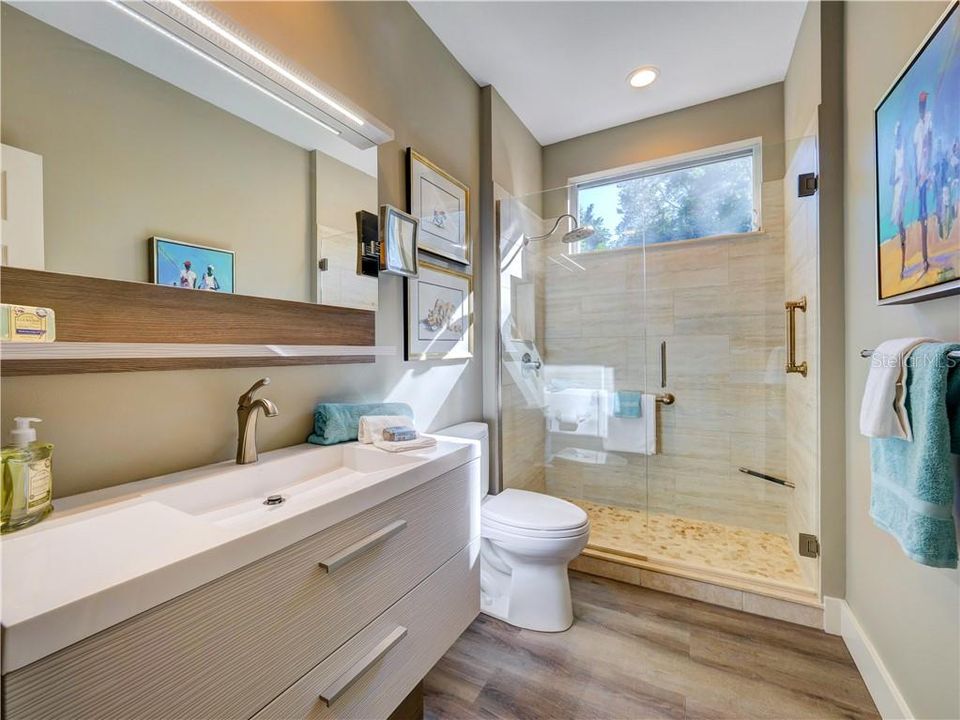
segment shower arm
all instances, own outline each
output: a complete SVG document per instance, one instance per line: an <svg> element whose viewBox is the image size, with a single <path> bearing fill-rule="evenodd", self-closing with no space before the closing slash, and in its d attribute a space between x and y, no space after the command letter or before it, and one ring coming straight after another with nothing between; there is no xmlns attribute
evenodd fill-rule
<svg viewBox="0 0 960 720"><path fill-rule="evenodd" d="M528 241L537 241L545 239L551 236L557 229L564 218L570 218L574 223L575 227L579 225L576 217L568 213L564 213L558 217L554 225L550 231L544 234L536 236L530 236L525 239Z"/></svg>

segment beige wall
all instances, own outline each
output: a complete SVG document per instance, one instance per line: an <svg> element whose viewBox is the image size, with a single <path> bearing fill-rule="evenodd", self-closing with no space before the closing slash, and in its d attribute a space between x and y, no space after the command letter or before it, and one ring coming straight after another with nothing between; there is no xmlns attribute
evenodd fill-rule
<svg viewBox="0 0 960 720"><path fill-rule="evenodd" d="M819 509L820 503L819 472L819 381L821 370L819 351L819 331L820 305L818 284L819 228L819 195L798 198L795 178L802 173L818 172L817 153L817 119L820 100L820 4L812 1L807 6L784 82L784 112L786 180L784 184L784 224L785 294L788 299L807 298L807 312L797 314L797 356L808 364L808 375L791 374L786 376L786 477L797 486L790 494L787 507L787 535L807 585L819 590L819 559L799 556L797 539L799 532L820 535ZM841 552L841 548L829 547L828 552Z"/></svg>
<svg viewBox="0 0 960 720"><path fill-rule="evenodd" d="M917 718L960 718L958 675L960 664L960 571L932 569L907 560L894 539L875 527L868 516L870 477L868 441L858 433L858 411L869 364L855 357L860 348L873 348L882 340L899 336L926 335L956 340L960 334L960 299L953 297L908 305L879 307L875 304L874 265L875 171L873 141L873 108L946 7L943 2L854 2L846 4L846 101L845 105L846 139L845 168L846 179L845 278L847 372L846 389L846 587L846 599Z"/></svg>
<svg viewBox="0 0 960 720"><path fill-rule="evenodd" d="M398 355L370 365L41 377L2 380L2 428L8 428L11 416L29 414L45 418L41 436L55 444L55 495L61 496L230 458L236 447L236 397L257 378L268 374L274 382L266 394L277 402L281 416L260 422L260 448L269 449L301 442L310 431L313 405L320 400L405 400L415 407L420 427L426 429L480 417L480 359L454 363L404 363ZM253 2L225 4L224 9L262 38L392 127L397 139L379 148L379 200L402 208L405 203L404 149L410 144L472 188L479 186L479 88L407 4L390 2L340 3ZM402 348L402 279L389 277L381 279L377 343ZM471 213L477 218L477 193L472 194ZM476 242L479 222L470 224Z"/></svg>
<svg viewBox="0 0 960 720"><path fill-rule="evenodd" d="M784 173L783 152L784 125L783 104L783 83L777 83L746 92L549 145L544 148L543 167L543 188L550 189L566 185L572 177L692 151L745 139L762 136L764 145L763 164L763 180L776 180L782 178Z"/></svg>
<svg viewBox="0 0 960 720"><path fill-rule="evenodd" d="M2 4L2 142L42 155L44 162L44 210L46 270L134 281L149 281L146 238L155 235L234 250L237 254L236 289L239 293L305 301L311 300L310 167L308 152L108 54Z"/></svg>

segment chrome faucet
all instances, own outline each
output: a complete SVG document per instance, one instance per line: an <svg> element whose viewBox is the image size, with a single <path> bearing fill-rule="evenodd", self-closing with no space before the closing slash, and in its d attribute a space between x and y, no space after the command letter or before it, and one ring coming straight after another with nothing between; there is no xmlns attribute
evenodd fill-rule
<svg viewBox="0 0 960 720"><path fill-rule="evenodd" d="M256 429L257 411L261 409L266 417L274 417L278 415L278 410L275 404L270 400L263 398L253 399L256 391L270 383L269 378L261 378L247 392L240 396L237 409L238 427L237 464L247 464L257 462L258 456L256 444Z"/></svg>

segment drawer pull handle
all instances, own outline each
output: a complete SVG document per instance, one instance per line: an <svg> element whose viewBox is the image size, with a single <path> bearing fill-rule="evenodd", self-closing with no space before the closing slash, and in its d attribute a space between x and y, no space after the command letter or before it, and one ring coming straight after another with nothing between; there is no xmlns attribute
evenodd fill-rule
<svg viewBox="0 0 960 720"><path fill-rule="evenodd" d="M405 627L399 626L383 639L363 657L356 662L334 681L330 686L320 693L319 698L329 707L345 692L367 671L406 636L407 632Z"/></svg>
<svg viewBox="0 0 960 720"><path fill-rule="evenodd" d="M325 570L328 574L347 564L369 550L383 543L404 529L407 524L405 520L398 520L392 523L351 545L329 558L319 562L319 566Z"/></svg>

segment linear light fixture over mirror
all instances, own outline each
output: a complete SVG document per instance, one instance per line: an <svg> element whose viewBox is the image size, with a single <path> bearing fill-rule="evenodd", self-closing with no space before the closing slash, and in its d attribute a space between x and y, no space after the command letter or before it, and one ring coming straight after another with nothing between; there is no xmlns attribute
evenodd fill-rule
<svg viewBox="0 0 960 720"><path fill-rule="evenodd" d="M349 110L313 85L307 82L264 53L258 50L206 14L192 7L181 0L168 0L162 4L174 7L196 21L222 38L249 60L262 63L317 99L328 107L348 118L360 128L365 124L362 118Z"/></svg>
<svg viewBox="0 0 960 720"><path fill-rule="evenodd" d="M302 69L294 67L279 54L239 27L209 3L187 3L180 0L118 0L127 8L147 19L276 96L294 105L340 133L342 137L358 147L365 148L381 144L393 136L388 129L371 118L365 119L358 110L349 107L349 101L340 97Z"/></svg>
<svg viewBox="0 0 960 720"><path fill-rule="evenodd" d="M107 0L120 10L157 32L168 38L204 60L262 93L328 131L339 136L341 132L299 108L234 70L218 60L196 48L151 20L136 12L117 0Z"/></svg>
<svg viewBox="0 0 960 720"><path fill-rule="evenodd" d="M307 149L320 150L353 165L358 164L349 157L349 148L331 137L335 134L358 150L370 149L394 138L391 129L251 34L210 3L186 2L179 0L99 0L95 2L25 2L11 0L10 4L51 25L124 60ZM236 89L239 82L258 91L263 100L255 103ZM157 43L179 49L180 59ZM225 80L221 83L209 74L219 71ZM201 63L218 70L198 69Z"/></svg>

